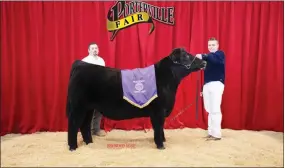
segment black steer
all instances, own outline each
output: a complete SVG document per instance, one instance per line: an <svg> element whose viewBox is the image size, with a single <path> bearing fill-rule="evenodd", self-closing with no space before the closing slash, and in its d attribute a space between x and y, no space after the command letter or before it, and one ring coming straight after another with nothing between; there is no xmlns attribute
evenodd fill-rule
<svg viewBox="0 0 285 168"><path fill-rule="evenodd" d="M206 62L193 56L183 49L181 47L173 50L171 54L153 65L154 68L157 92L157 97L146 106L142 108L138 108L127 101L123 99L122 78L122 74L120 69L111 68L87 63L77 60L72 65L68 89L66 112L68 119L68 144L71 151L77 149L77 134L79 129L80 129L83 139L86 144L93 142L90 129L91 121L94 108L106 117L113 120L121 120L144 117L150 117L153 129L154 129L154 140L158 149L164 149L165 136L164 135L164 124L165 118L169 116L173 108L175 102L175 98L178 86L182 79L192 72L205 68Z"/></svg>

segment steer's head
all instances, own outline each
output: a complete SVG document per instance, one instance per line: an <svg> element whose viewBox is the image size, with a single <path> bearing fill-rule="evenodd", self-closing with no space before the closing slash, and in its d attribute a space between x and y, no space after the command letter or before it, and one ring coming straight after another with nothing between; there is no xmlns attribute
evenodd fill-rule
<svg viewBox="0 0 285 168"><path fill-rule="evenodd" d="M177 78L180 80L191 73L202 69L206 67L206 61L200 59L187 52L185 49L181 48L175 48L169 56L169 57L171 60L171 68Z"/></svg>

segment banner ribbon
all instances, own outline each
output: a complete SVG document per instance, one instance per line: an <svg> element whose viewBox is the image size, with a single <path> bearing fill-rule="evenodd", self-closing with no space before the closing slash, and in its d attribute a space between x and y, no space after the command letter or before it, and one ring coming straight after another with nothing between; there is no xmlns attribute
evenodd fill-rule
<svg viewBox="0 0 285 168"><path fill-rule="evenodd" d="M149 32L150 35L153 32L154 28L154 24L152 19L149 15L148 13L144 12L138 12L124 18L114 21L107 20L107 28L109 32L113 32L111 39L112 40L113 40L118 31L126 28L136 24L143 23L151 23L152 26Z"/></svg>

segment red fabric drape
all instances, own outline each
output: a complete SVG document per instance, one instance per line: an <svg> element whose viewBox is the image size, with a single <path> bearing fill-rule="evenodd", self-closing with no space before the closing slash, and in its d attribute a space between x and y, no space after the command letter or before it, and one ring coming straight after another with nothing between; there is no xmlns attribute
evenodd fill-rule
<svg viewBox="0 0 285 168"><path fill-rule="evenodd" d="M139 24L120 31L114 41L110 41L111 34L106 27L107 12L115 2L1 2L1 135L8 133L31 133L37 131L65 131L67 127L67 121L65 113L67 86L71 64L75 59L81 59L88 54L87 49L89 42L94 41L99 45L100 54L104 59L107 66L121 68L134 68L147 66L156 62L170 53L174 47L185 47L189 52L194 54L207 52L207 39L213 36L219 39L221 48L226 54L226 83L222 106L223 116L222 128L283 131L283 77L284 15L283 2L202 2L148 2L158 6L175 6L175 26L166 25L155 21L155 31L149 36L150 23ZM196 100L197 91L201 91L203 79L202 72L193 73L182 81L177 93L175 107L171 115L166 121L165 128L180 128L184 127L197 128L206 128L207 122L207 116L204 110L201 97ZM134 129L152 128L148 118L136 119L116 122L105 118L102 126L107 130L117 128L129 130Z"/></svg>

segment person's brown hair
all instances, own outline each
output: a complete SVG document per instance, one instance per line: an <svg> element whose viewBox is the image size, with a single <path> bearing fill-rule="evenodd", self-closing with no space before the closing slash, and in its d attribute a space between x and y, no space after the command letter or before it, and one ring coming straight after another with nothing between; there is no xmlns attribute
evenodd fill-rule
<svg viewBox="0 0 285 168"><path fill-rule="evenodd" d="M219 42L215 37L211 37L208 41L217 41L218 44Z"/></svg>
<svg viewBox="0 0 285 168"><path fill-rule="evenodd" d="M94 42L90 42L92 43L89 43L88 48L89 49L91 45L96 44L94 45L98 45Z"/></svg>

